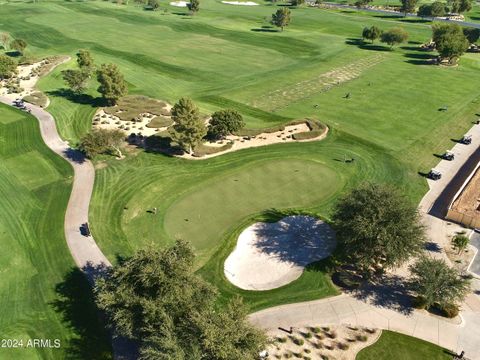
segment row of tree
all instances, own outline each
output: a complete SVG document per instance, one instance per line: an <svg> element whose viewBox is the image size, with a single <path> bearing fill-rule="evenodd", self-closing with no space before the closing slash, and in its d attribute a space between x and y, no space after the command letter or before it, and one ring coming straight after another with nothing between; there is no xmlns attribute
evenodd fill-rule
<svg viewBox="0 0 480 360"><path fill-rule="evenodd" d="M469 291L469 280L463 277L454 269L450 267L442 260L435 259L423 254L423 250L425 246L425 230L417 210L397 189L386 185L364 184L345 195L337 204L332 218L338 242L338 252L337 256L340 263L355 267L356 271L363 279L368 280L384 273L388 270L398 268L414 257L420 256L410 267L411 275L410 283L411 288L417 295L417 303L426 308L436 305L443 309L456 309Z"/></svg>
<svg viewBox="0 0 480 360"><path fill-rule="evenodd" d="M417 10L417 6L420 0L400 0L401 3L400 10L404 15L417 13L418 16L422 17L441 17L448 13L458 14L462 14L471 10L472 8L472 0L448 0L446 3L438 1L428 4L421 4ZM362 7L372 2L374 0L357 0L354 4L358 7Z"/></svg>
<svg viewBox="0 0 480 360"><path fill-rule="evenodd" d="M409 35L403 28L397 27L384 31L375 26L365 27L362 32L363 39L369 40L373 43L375 40L380 39L380 41L389 45L392 47L397 44L403 43L403 42L407 41Z"/></svg>
<svg viewBox="0 0 480 360"><path fill-rule="evenodd" d="M212 140L218 140L236 132L245 126L242 115L238 111L231 109L220 110L213 113L207 125L205 121L201 117L198 107L188 98L181 98L172 108L171 112L174 123L170 132L171 139L175 142L185 151L191 154L195 148L205 137ZM122 156L120 148L125 136L123 132L118 130L95 129L81 138L79 149L87 155L90 159L100 154L115 154L120 157Z"/></svg>
<svg viewBox="0 0 480 360"><path fill-rule="evenodd" d="M99 84L98 91L102 96L108 105L115 105L118 100L119 99L127 94L128 88L125 79L116 64L102 64L98 69L96 66L93 58L91 54L88 50L79 50L77 54L77 69L70 69L62 71L62 75L64 80L74 94L80 94L86 90L88 86L88 82L91 78L93 74L96 74L96 79Z"/></svg>

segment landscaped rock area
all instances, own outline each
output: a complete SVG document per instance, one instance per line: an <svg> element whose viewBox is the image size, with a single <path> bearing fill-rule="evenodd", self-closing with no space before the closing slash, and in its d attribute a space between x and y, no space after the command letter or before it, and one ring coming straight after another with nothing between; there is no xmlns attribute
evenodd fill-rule
<svg viewBox="0 0 480 360"><path fill-rule="evenodd" d="M239 235L236 248L225 261L224 272L227 279L237 287L247 290L269 290L285 285L300 277L306 265L330 256L336 244L334 232L328 224L314 217L297 215L286 217L279 221L272 223L258 222L248 227Z"/></svg>
<svg viewBox="0 0 480 360"><path fill-rule="evenodd" d="M139 134L143 136L150 136L166 130L173 124L170 115L171 105L164 102L153 99L143 96L128 96L123 98L114 106L101 108L95 115L93 119L93 127L113 130L118 129L123 131L128 135L132 133Z"/></svg>
<svg viewBox="0 0 480 360"><path fill-rule="evenodd" d="M268 349L269 354L268 359L295 359L314 360L318 359L325 360L352 360L360 350L374 343L381 336L381 331L376 329L361 327L342 325L336 325L334 326L322 326L295 328L291 334L283 330L278 329L274 330L269 333L272 339L272 343Z"/></svg>

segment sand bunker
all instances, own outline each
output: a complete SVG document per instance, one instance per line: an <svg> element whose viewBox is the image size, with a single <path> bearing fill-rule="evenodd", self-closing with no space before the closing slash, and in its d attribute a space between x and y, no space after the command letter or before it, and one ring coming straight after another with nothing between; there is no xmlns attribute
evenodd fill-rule
<svg viewBox="0 0 480 360"><path fill-rule="evenodd" d="M222 3L231 5L235 5L252 6L256 6L260 4L250 1L243 2L237 1L222 1Z"/></svg>
<svg viewBox="0 0 480 360"><path fill-rule="evenodd" d="M229 255L224 264L224 271L228 280L239 288L247 290L269 290L285 285L300 277L305 266L313 262L327 257L331 254L336 244L334 232L325 222L309 216L290 216L274 223L266 223L262 222L256 223L245 229L239 236L235 250Z"/></svg>
<svg viewBox="0 0 480 360"><path fill-rule="evenodd" d="M176 2L172 2L168 3L172 6L179 7L187 7L187 4L189 4L185 1L174 1Z"/></svg>

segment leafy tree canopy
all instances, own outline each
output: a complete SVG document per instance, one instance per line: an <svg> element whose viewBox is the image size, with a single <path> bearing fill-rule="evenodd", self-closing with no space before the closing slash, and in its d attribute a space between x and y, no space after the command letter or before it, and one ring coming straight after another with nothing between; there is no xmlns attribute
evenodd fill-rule
<svg viewBox="0 0 480 360"><path fill-rule="evenodd" d="M431 258L424 255L410 267L412 278L411 280L412 288L424 301L426 307L428 308L435 304L442 306L456 304L462 301L469 291L469 281L460 277L458 271L448 266L444 260Z"/></svg>
<svg viewBox="0 0 480 360"><path fill-rule="evenodd" d="M77 57L77 63L80 68L91 69L94 67L94 60L90 52L87 50L80 49L76 55Z"/></svg>
<svg viewBox="0 0 480 360"><path fill-rule="evenodd" d="M83 136L80 141L79 149L86 154L86 157L93 158L97 155L102 154L112 154L116 152L120 158L122 154L120 148L125 138L125 134L121 131L116 129L112 130L103 129L99 128L92 131Z"/></svg>
<svg viewBox="0 0 480 360"><path fill-rule="evenodd" d="M449 63L454 64L461 55L463 55L468 48L469 42L465 36L460 26L456 24L448 24L439 23L432 25L433 36L432 36L434 43L435 41L436 48L440 55L444 59L448 59Z"/></svg>
<svg viewBox="0 0 480 360"><path fill-rule="evenodd" d="M340 200L337 204L332 218L337 237L341 259L346 263L352 264L366 276L370 276L372 273L399 266L421 250L424 244L424 229L420 222L419 216L415 207L392 186L373 184L364 184L354 189Z"/></svg>
<svg viewBox="0 0 480 360"><path fill-rule="evenodd" d="M402 11L405 15L408 13L414 13L415 11L418 0L400 0L401 2L401 13Z"/></svg>
<svg viewBox="0 0 480 360"><path fill-rule="evenodd" d="M226 109L213 113L211 119L209 123L208 132L208 137L215 139L219 139L231 134L239 130L245 126L243 119L240 113L235 110Z"/></svg>
<svg viewBox="0 0 480 360"><path fill-rule="evenodd" d="M272 13L272 17L271 24L275 26L280 27L282 31L283 31L285 27L289 25L291 20L291 10L286 7L282 7L284 8L278 9L273 15Z"/></svg>
<svg viewBox="0 0 480 360"><path fill-rule="evenodd" d="M200 1L198 0L190 0L189 6L189 10L194 14L198 12L200 9Z"/></svg>
<svg viewBox="0 0 480 360"><path fill-rule="evenodd" d="M23 53L23 52L27 46L27 42L25 40L21 39L14 39L10 44L10 48L15 50L19 52L19 53Z"/></svg>
<svg viewBox="0 0 480 360"><path fill-rule="evenodd" d="M80 94L85 90L87 86L87 82L89 78L89 72L84 70L69 69L62 71L62 77L65 82L75 94Z"/></svg>
<svg viewBox="0 0 480 360"><path fill-rule="evenodd" d="M118 99L126 95L128 91L127 85L122 74L120 72L118 68L115 64L102 64L101 68L97 72L97 80L100 84L98 91L104 98L108 103L112 105L116 103Z"/></svg>
<svg viewBox="0 0 480 360"><path fill-rule="evenodd" d="M17 66L17 62L13 59L10 57L6 55L0 54L0 79L5 78L9 78L15 74L16 72Z"/></svg>
<svg viewBox="0 0 480 360"><path fill-rule="evenodd" d="M407 41L408 37L408 33L402 28L397 27L388 30L382 33L380 38L381 42L386 43L392 47L397 44L403 43L403 42Z"/></svg>
<svg viewBox="0 0 480 360"><path fill-rule="evenodd" d="M140 344L140 359L145 360L203 360L233 360L254 359L265 346L265 336L246 321L247 310L239 299L232 300L224 310L215 308L217 291L193 271L194 253L189 243L179 239L172 247L159 250L151 248L139 251L129 258L122 261L112 269L108 277L97 282L96 290L99 307L106 311L110 322L120 334L136 341Z"/></svg>
<svg viewBox="0 0 480 360"><path fill-rule="evenodd" d="M382 31L377 27L376 26L372 26L369 28L370 27L366 27L363 29L362 36L363 38L371 41L372 43L381 36Z"/></svg>
<svg viewBox="0 0 480 360"><path fill-rule="evenodd" d="M463 27L463 32L470 44L473 44L477 42L480 36L480 29L478 28Z"/></svg>

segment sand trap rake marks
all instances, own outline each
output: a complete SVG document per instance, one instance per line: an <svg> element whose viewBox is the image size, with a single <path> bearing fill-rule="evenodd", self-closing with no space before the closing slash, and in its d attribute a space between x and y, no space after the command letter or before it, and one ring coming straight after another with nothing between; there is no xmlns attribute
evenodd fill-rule
<svg viewBox="0 0 480 360"><path fill-rule="evenodd" d="M316 93L327 92L332 88L345 82L358 78L365 70L378 64L385 59L384 54L376 54L376 55L356 61L344 66L331 70L312 79L306 80L300 82L274 91L260 97L253 101L250 105L271 111L282 108L293 102L306 98Z"/></svg>

